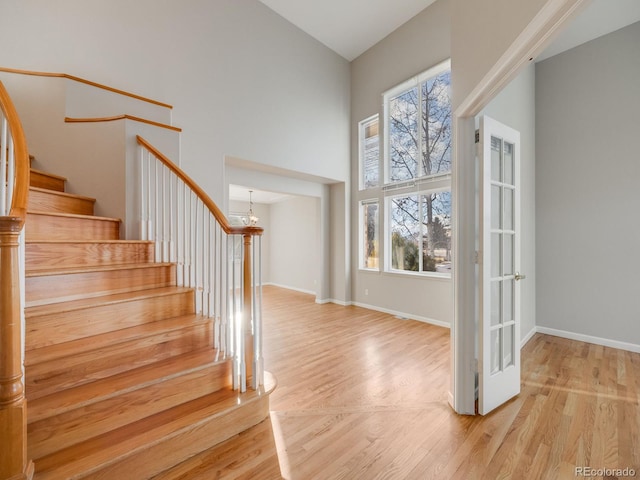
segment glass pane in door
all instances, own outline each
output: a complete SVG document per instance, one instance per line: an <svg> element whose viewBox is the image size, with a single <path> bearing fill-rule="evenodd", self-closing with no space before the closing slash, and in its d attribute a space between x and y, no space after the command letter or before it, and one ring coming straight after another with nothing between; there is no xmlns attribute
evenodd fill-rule
<svg viewBox="0 0 640 480"><path fill-rule="evenodd" d="M504 171L503 182L510 185L514 185L514 145L504 141Z"/></svg>
<svg viewBox="0 0 640 480"><path fill-rule="evenodd" d="M491 137L491 181L502 182L502 158L501 154L502 150L502 140L495 137Z"/></svg>

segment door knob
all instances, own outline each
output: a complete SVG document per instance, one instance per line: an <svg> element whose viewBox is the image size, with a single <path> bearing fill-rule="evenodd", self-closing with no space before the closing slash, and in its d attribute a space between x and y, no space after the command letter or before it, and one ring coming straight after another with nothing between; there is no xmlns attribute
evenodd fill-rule
<svg viewBox="0 0 640 480"><path fill-rule="evenodd" d="M515 280L517 281L526 279L526 275L521 274L517 272L516 272L515 276Z"/></svg>

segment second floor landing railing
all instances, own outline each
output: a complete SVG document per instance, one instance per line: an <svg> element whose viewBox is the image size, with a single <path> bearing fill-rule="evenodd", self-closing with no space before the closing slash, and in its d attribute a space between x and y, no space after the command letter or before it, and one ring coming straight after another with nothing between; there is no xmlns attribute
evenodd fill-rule
<svg viewBox="0 0 640 480"><path fill-rule="evenodd" d="M181 169L143 138L138 135L137 139L140 147L139 184L139 213L142 239L155 241L156 261L177 263L177 285L193 288L196 296L196 312L213 319L214 345L221 358L233 358L233 387L245 392L247 386L256 389L263 383L262 336L261 322L262 304L261 275L261 242L262 228L253 226L231 226L222 212L206 193Z"/></svg>

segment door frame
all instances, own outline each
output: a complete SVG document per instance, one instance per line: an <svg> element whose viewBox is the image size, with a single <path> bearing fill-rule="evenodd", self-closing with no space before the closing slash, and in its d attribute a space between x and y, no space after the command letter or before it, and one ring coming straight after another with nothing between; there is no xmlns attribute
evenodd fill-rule
<svg viewBox="0 0 640 480"><path fill-rule="evenodd" d="M451 332L452 377L449 403L458 414L476 414L477 351L478 347L477 314L476 243L475 117L512 79L550 43L553 36L565 27L589 0L548 0L535 17L480 82L453 113L453 131L454 141L452 175L452 204L454 317Z"/></svg>

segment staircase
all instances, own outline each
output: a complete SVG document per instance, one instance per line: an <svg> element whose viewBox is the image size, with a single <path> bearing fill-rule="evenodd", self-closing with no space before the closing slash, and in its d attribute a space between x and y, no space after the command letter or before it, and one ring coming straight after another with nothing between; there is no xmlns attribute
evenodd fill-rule
<svg viewBox="0 0 640 480"><path fill-rule="evenodd" d="M36 480L77 478L139 480L162 474L167 480L172 466L262 421L268 414L268 395L275 384L267 373L264 386L244 393L232 389L232 362L214 348L212 319L196 313L194 289L176 286L176 264L155 262L153 242L120 240L119 219L94 216L94 199L64 192L65 178L32 169L26 227L26 296L25 383L28 412L27 440L28 457L35 462Z"/></svg>

